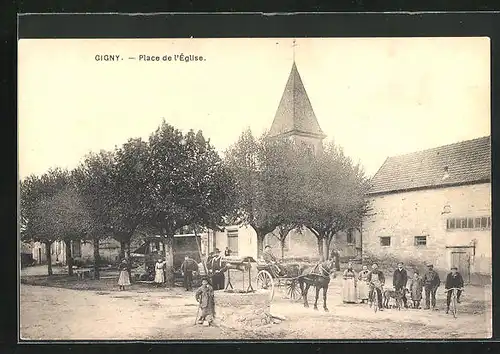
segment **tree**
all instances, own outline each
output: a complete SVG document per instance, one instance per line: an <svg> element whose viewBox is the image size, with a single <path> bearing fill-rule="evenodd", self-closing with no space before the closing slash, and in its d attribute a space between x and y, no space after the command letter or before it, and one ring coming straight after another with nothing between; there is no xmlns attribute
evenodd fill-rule
<svg viewBox="0 0 500 354"><path fill-rule="evenodd" d="M194 224L202 226L213 227L222 221L223 216L231 209L231 176L214 148L203 137L201 131L196 134L192 131L185 134L163 121L159 128L149 138L149 154L146 164L146 169L148 178L147 189L148 203L147 201L149 223L155 226L164 238L167 268L166 275L166 284L173 285L173 238L176 231L184 226Z"/></svg>
<svg viewBox="0 0 500 354"><path fill-rule="evenodd" d="M263 249L263 243L265 236L281 225L283 230L296 227L295 220L296 206L299 198L296 194L296 184L300 177L295 174L299 166L293 161L298 153L290 141L282 139L270 139L265 134L256 140L249 129L242 134L237 142L229 148L226 154L226 163L231 169L235 179L237 188L236 217L240 222L250 225L256 231L259 256ZM285 235L282 242L284 244Z"/></svg>
<svg viewBox="0 0 500 354"><path fill-rule="evenodd" d="M91 153L86 156L84 160L72 173L76 188L81 199L88 211L91 222L87 236L93 243L94 267L94 272L96 279L99 279L99 268L100 258L99 243L101 239L106 239L111 232L111 219L109 210L112 206L112 201L114 192L114 185L112 176L114 163L114 156L112 152L101 151L99 154Z"/></svg>
<svg viewBox="0 0 500 354"><path fill-rule="evenodd" d="M303 214L301 223L312 231L318 239L318 251L321 257L329 256L329 249L332 241L339 232L359 227L363 217L367 210L367 203L365 197L368 187L367 180L360 165L354 165L349 157L345 156L342 149L331 142L326 147L324 153L315 157L309 169L304 169L308 175L307 182L303 186L303 192L305 209Z"/></svg>
<svg viewBox="0 0 500 354"><path fill-rule="evenodd" d="M114 161L111 175L112 185L112 192L109 199L110 203L108 211L110 224L114 238L121 243L121 256L130 256L130 244L132 237L140 224L143 222L146 216L146 204L148 189L148 176L145 166L149 157L148 143L139 138L135 139L130 139L114 152Z"/></svg>
<svg viewBox="0 0 500 354"><path fill-rule="evenodd" d="M57 168L51 169L46 173L39 177L31 175L21 181L20 190L20 199L21 219L23 224L21 236L21 240L26 240L37 241L45 245L45 249L48 265L48 275L53 275L51 253L51 245L58 237L58 229L55 224L59 221L47 211L52 208L53 198L70 183L69 171Z"/></svg>
<svg viewBox="0 0 500 354"><path fill-rule="evenodd" d="M73 260L71 246L72 242L81 242L86 236L90 230L92 222L86 206L82 202L76 189L72 184L68 184L59 191L48 199L44 211L47 218L46 222L54 234L59 239L64 241L66 249L66 263L68 267L68 274L73 276Z"/></svg>

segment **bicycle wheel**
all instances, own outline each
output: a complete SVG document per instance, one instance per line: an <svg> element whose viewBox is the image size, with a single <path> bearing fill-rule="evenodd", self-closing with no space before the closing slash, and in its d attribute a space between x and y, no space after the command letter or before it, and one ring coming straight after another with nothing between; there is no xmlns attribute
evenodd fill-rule
<svg viewBox="0 0 500 354"><path fill-rule="evenodd" d="M455 293L452 298L452 310L451 308L453 316L455 318L456 318L457 312L457 301Z"/></svg>
<svg viewBox="0 0 500 354"><path fill-rule="evenodd" d="M379 297L378 292L375 288L373 294L373 307L375 314L378 310L379 302Z"/></svg>

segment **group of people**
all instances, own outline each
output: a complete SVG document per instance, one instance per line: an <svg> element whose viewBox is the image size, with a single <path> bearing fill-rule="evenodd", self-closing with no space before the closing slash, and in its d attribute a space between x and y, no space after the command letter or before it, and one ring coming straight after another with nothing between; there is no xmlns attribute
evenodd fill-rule
<svg viewBox="0 0 500 354"><path fill-rule="evenodd" d="M409 308L406 294L408 293L412 302L412 307L416 309L420 309L420 303L425 291L425 309L436 309L436 294L441 282L439 275L434 269L432 264L427 264L427 270L422 277L416 269L410 279L402 262L399 262L393 274L393 289L400 294L405 308ZM358 274L354 271L352 262L349 262L347 268L343 273L343 281L342 298L344 303L370 302L373 298L373 291L377 291L379 309L383 311L383 287L385 284L385 278L383 273L375 262L369 271L366 264ZM450 273L447 276L445 284L445 290L456 288L463 288L464 284L462 276L458 271L457 267L453 266ZM451 299L451 291L447 291L447 306L446 313L448 313ZM457 290L457 302L460 302L461 290Z"/></svg>

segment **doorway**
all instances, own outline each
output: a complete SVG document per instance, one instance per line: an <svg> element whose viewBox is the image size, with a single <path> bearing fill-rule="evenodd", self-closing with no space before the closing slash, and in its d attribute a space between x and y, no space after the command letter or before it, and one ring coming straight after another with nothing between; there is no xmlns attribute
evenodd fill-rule
<svg viewBox="0 0 500 354"><path fill-rule="evenodd" d="M452 267L453 265L457 267L458 268L458 272L463 276L464 282L469 283L470 281L470 255L468 251L464 250L455 250L451 252L451 263Z"/></svg>

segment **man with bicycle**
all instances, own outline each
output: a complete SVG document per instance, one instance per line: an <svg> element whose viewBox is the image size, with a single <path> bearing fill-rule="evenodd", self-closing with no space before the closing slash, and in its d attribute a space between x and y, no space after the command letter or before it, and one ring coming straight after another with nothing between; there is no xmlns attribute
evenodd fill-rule
<svg viewBox="0 0 500 354"><path fill-rule="evenodd" d="M378 266L375 262L372 266L372 270L367 274L367 280L370 285L370 292L369 297L372 302L373 300L374 290L376 290L378 295L378 307L380 311L383 311L382 296L382 288L385 282L385 278L383 272L378 269Z"/></svg>
<svg viewBox="0 0 500 354"><path fill-rule="evenodd" d="M447 306L446 313L447 315L449 312L450 304L452 293L451 289L455 288L462 289L464 285L463 279L456 266L451 267L451 272L447 276L445 285L445 289L447 293L447 298L446 302ZM457 303L460 303L460 297L463 290L457 290Z"/></svg>

